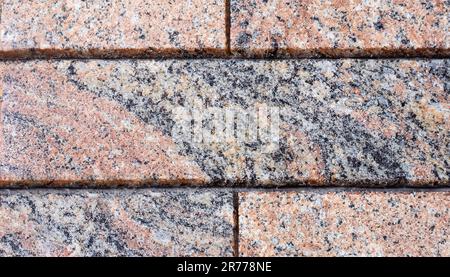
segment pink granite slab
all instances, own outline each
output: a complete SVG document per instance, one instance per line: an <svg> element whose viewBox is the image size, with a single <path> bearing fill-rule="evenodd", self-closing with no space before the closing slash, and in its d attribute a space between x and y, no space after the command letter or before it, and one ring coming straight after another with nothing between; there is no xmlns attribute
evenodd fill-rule
<svg viewBox="0 0 450 277"><path fill-rule="evenodd" d="M68 1L50 0L52 1L32 0L24 1L4 0L2 7L0 30L0 57L24 57L28 56L59 57L134 57L177 56L210 55L222 55L225 50L226 41L225 34L225 4L223 0L192 1L140 0L129 0L110 1L96 0L84 1L80 0Z"/></svg>
<svg viewBox="0 0 450 277"><path fill-rule="evenodd" d="M373 0L369 1L357 0L331 0L327 1L319 0L293 1L275 0L231 0L231 49L234 54L248 56L300 56L304 57L319 56L341 57L364 56L390 56L394 57L411 56L450 56L450 37L449 24L450 3L445 0L415 1L407 0Z"/></svg>
<svg viewBox="0 0 450 277"><path fill-rule="evenodd" d="M317 191L265 192L242 192L239 197L239 248L241 256L450 256L450 192L446 191L423 192L375 191Z"/></svg>

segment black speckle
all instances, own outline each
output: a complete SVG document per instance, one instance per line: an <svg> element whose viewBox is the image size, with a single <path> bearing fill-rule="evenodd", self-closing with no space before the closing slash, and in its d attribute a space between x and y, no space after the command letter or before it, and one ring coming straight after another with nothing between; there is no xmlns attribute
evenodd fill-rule
<svg viewBox="0 0 450 277"><path fill-rule="evenodd" d="M237 39L237 44L240 46L245 46L249 43L252 36L250 34L246 33L240 33Z"/></svg>
<svg viewBox="0 0 450 277"><path fill-rule="evenodd" d="M245 21L241 21L239 24L241 28L245 28L248 27L249 23L248 20L243 20Z"/></svg>
<svg viewBox="0 0 450 277"><path fill-rule="evenodd" d="M347 159L348 163L354 168L359 168L361 166L361 162L357 159L353 157L348 156Z"/></svg>
<svg viewBox="0 0 450 277"><path fill-rule="evenodd" d="M383 30L384 28L383 24L379 21L375 23L374 22L374 26L377 31Z"/></svg>
<svg viewBox="0 0 450 277"><path fill-rule="evenodd" d="M176 45L178 44L178 40L179 32L175 31L171 31L173 32L169 32L169 39L172 44Z"/></svg>
<svg viewBox="0 0 450 277"><path fill-rule="evenodd" d="M72 65L74 64L70 64L70 65L67 69L69 75L71 76L76 75L76 71L74 66Z"/></svg>

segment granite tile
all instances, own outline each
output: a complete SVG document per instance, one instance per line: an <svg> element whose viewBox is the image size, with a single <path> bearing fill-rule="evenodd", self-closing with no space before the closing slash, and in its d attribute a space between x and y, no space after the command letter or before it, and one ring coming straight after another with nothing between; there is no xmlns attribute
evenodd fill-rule
<svg viewBox="0 0 450 277"><path fill-rule="evenodd" d="M239 248L241 256L450 256L450 191L430 192L367 191L363 192L337 191L316 191L297 192L241 192L239 198Z"/></svg>
<svg viewBox="0 0 450 277"><path fill-rule="evenodd" d="M402 185L417 186L448 185L450 177L450 151L449 60L349 60L280 60L264 61L234 60L95 60L25 61L0 63L0 82L3 93L0 130L0 185L66 185L74 183L93 185L164 185L169 184L274 186L291 185L356 185L371 186Z"/></svg>
<svg viewBox="0 0 450 277"><path fill-rule="evenodd" d="M232 244L233 240L232 223L233 204L231 192L208 190L199 191L191 190L123 190L0 190L0 256L232 256Z"/></svg>
<svg viewBox="0 0 450 277"><path fill-rule="evenodd" d="M403 56L433 56L448 57L450 53L450 39L449 22L450 2L446 0L412 1L408 0L333 0L327 1L317 0L295 1L269 0L231 0L231 44L232 52L238 55L253 56L300 56L304 57L321 56L337 57L368 56L396 57Z"/></svg>
<svg viewBox="0 0 450 277"><path fill-rule="evenodd" d="M221 55L225 52L226 39L225 34L225 5L224 0L189 1L146 0L74 0L70 1L50 0L31 0L25 1L3 0L0 28L0 57L117 57L151 57L172 56Z"/></svg>

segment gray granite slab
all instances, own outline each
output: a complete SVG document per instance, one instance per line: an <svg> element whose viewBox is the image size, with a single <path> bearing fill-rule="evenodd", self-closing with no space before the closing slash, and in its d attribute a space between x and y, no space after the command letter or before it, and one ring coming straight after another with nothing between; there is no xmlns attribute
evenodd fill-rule
<svg viewBox="0 0 450 277"><path fill-rule="evenodd" d="M189 189L179 190L143 190L121 190L0 190L0 256L232 256L233 246L232 217L233 211L232 196L231 192L208 190L198 191Z"/></svg>
<svg viewBox="0 0 450 277"><path fill-rule="evenodd" d="M0 63L3 98L0 127L0 184L38 184L50 186L67 185L74 183L111 185L124 184L257 185L400 185L448 185L450 174L450 155L449 60L373 60L346 59L342 60L161 60L18 61Z"/></svg>

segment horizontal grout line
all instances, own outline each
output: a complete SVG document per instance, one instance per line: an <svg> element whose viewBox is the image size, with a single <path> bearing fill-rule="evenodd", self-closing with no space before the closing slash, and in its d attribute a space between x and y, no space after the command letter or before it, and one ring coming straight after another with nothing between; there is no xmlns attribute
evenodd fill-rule
<svg viewBox="0 0 450 277"><path fill-rule="evenodd" d="M398 58L450 58L450 48L417 48L413 49L397 48L368 48L364 49L344 48L326 48L304 49L289 48L281 49L277 52L272 53L270 49L256 49L252 50L244 49L233 49L230 46L230 19L227 11L224 18L225 30L225 40L223 48L207 48L189 49L167 48L120 48L98 49L95 48L82 50L70 49L27 48L19 49L10 49L0 51L0 60L45 59L51 59L55 58L60 59L198 59L211 58L234 59L328 59L358 58L375 59ZM225 9L230 8L226 5Z"/></svg>
<svg viewBox="0 0 450 277"><path fill-rule="evenodd" d="M290 187L288 188L271 188L263 189L259 188L253 189L250 188L246 189L238 189L235 191L242 192L250 192L254 191L261 192L324 192L384 192L382 191L389 192L450 192L450 187L395 187L382 187L378 188L374 187L300 187L296 188Z"/></svg>
<svg viewBox="0 0 450 277"><path fill-rule="evenodd" d="M270 187L266 188L260 187L247 188L237 187L195 187L189 186L185 187L177 186L169 186L165 187L160 186L156 187L26 187L22 188L14 187L16 188L0 187L0 193L7 191L123 191L158 190L162 191L166 190L177 191L218 191L241 192L450 192L450 187L276 187L278 188Z"/></svg>
<svg viewBox="0 0 450 277"><path fill-rule="evenodd" d="M346 56L330 57L324 56L302 57L250 57L230 55L202 56L191 56L147 57L134 57L122 56L114 57L94 56L56 57L1 57L0 53L0 62L13 61L32 61L75 60L154 60L158 61L171 60L239 60L262 61L293 60L338 60L342 59L353 60L435 60L450 59L450 55L433 55L429 56L425 55L409 56L369 56L371 55L363 56Z"/></svg>
<svg viewBox="0 0 450 277"><path fill-rule="evenodd" d="M314 183L285 182L281 181L278 182L274 181L270 183L256 183L228 181L216 181L204 183L189 182L188 180L182 181L153 182L147 181L135 182L131 180L103 181L66 181L62 182L56 181L30 181L19 182L0 182L0 189L7 188L13 189L34 188L78 188L82 189L87 188L101 189L116 188L173 188L219 188L242 189L286 189L309 188L356 188L369 189L373 188L377 189L392 188L410 188L414 189L419 188L450 188L450 183L443 181L437 182L417 183L415 184L407 181L383 180L377 182L368 180L360 181L356 181L324 182L320 184Z"/></svg>

